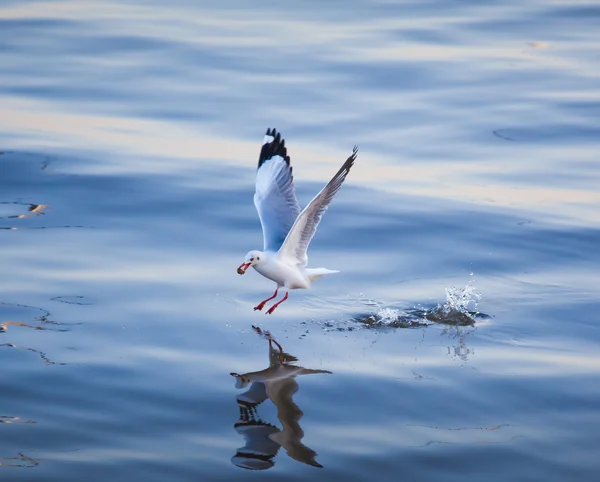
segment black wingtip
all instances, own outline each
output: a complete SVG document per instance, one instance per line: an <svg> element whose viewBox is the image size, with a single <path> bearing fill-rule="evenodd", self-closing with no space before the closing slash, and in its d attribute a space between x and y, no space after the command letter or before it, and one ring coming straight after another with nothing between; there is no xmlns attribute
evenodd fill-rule
<svg viewBox="0 0 600 482"><path fill-rule="evenodd" d="M350 169L353 165L357 157L359 150L358 146L356 144L353 148L352 154L349 156L340 170L341 171L345 170L349 171Z"/></svg>
<svg viewBox="0 0 600 482"><path fill-rule="evenodd" d="M336 174L335 174L329 184L335 183L339 183L339 186L343 182L350 171L357 157L359 151L358 146L355 145L353 149L352 153L346 160Z"/></svg>
<svg viewBox="0 0 600 482"><path fill-rule="evenodd" d="M265 161L275 156L281 156L285 161L288 166L290 166L290 158L287 154L287 150L285 146L285 140L282 138L280 133L274 128L268 128L266 132L264 142L259 156L258 165L259 169Z"/></svg>

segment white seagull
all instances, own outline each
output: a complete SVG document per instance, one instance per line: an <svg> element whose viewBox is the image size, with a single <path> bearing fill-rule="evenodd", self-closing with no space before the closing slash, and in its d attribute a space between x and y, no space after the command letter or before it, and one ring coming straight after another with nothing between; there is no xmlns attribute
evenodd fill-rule
<svg viewBox="0 0 600 482"><path fill-rule="evenodd" d="M241 276L251 266L263 276L277 283L277 287L273 295L255 306L253 310L262 310L267 302L275 298L282 287L286 289L284 297L265 312L270 315L287 298L290 289L308 289L315 280L339 271L323 268L307 269L307 252L308 246L316 231L321 218L341 186L354 163L358 153L358 147L354 147L352 155L348 158L331 180L307 206L300 213L300 206L296 197L290 160L284 141L275 129L268 129L265 136L258 163L254 201L262 226L264 242L263 251L253 250L248 252L243 263L236 270Z"/></svg>

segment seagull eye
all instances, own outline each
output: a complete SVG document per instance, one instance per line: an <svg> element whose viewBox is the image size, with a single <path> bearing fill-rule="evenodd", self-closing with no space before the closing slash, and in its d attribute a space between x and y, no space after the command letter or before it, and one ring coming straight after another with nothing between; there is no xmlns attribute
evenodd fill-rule
<svg viewBox="0 0 600 482"><path fill-rule="evenodd" d="M253 261L254 259L255 258L250 258L250 261Z"/></svg>
<svg viewBox="0 0 600 482"><path fill-rule="evenodd" d="M256 259L257 261L261 259L259 258L258 256Z"/></svg>

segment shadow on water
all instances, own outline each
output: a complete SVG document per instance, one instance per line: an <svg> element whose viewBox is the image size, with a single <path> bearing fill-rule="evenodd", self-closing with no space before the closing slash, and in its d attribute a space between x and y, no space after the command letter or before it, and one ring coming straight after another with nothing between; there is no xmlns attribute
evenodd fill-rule
<svg viewBox="0 0 600 482"><path fill-rule="evenodd" d="M319 468L323 468L315 459L317 453L302 443L304 432L299 422L303 415L302 410L293 402L293 396L298 390L297 375L330 374L328 370L310 369L294 364L298 358L283 351L281 345L273 339L269 332L253 326L256 332L268 340L269 346L269 366L263 370L241 374L231 373L236 379L236 388L244 388L250 385L249 389L236 397L240 412L240 418L234 425L235 430L245 439L245 446L238 449L235 455L231 458L233 464L241 468L252 470L267 470L275 465L274 459L280 447L284 447L288 456L302 463ZM277 410L277 416L283 429L264 421L258 413L258 406L268 399L272 400Z"/></svg>

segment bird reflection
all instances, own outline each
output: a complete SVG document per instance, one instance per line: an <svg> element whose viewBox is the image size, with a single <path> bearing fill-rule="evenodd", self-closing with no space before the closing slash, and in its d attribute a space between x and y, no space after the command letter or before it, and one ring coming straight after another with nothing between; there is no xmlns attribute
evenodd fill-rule
<svg viewBox="0 0 600 482"><path fill-rule="evenodd" d="M31 324L18 321L6 321L0 322L0 333L7 332L9 325L29 328L35 330L39 330L58 331L63 332L70 331L69 326L83 324L80 322L59 322L50 319L52 315L50 312L43 308L21 304L4 302L0 301L0 308L5 307L9 309L28 309L40 311L41 315L35 317L35 324ZM51 299L54 300L59 301L59 296Z"/></svg>
<svg viewBox="0 0 600 482"><path fill-rule="evenodd" d="M15 202L0 202L0 204L10 204L26 206L28 211L27 213L4 216L0 216L0 219L23 219L47 214L45 212L45 210L51 207L49 205L39 204L35 204L13 201ZM7 230L30 229L46 229L46 226L30 227L3 226L0 230Z"/></svg>
<svg viewBox="0 0 600 482"><path fill-rule="evenodd" d="M0 415L0 424L28 424L37 423L33 420L23 420L19 417L10 416L4 415Z"/></svg>
<svg viewBox="0 0 600 482"><path fill-rule="evenodd" d="M21 322L11 321L7 321L0 324L0 332L6 332L9 326L11 325L25 327L30 328L36 330L44 330L46 329L40 326L34 326Z"/></svg>
<svg viewBox="0 0 600 482"><path fill-rule="evenodd" d="M31 216L36 215L41 215L45 214L44 210L50 207L49 205L37 204L30 204L28 210L29 214L19 216L22 218Z"/></svg>
<svg viewBox="0 0 600 482"><path fill-rule="evenodd" d="M12 215L6 216L0 219L21 219L30 217L35 216L44 215L46 209L50 207L49 205L37 204L26 203L20 202L14 201L16 202L4 202L0 203L1 204L11 204L27 206L28 212L25 214Z"/></svg>
<svg viewBox="0 0 600 482"><path fill-rule="evenodd" d="M39 464L39 459L32 458L27 456L23 453L19 452L17 457L0 457L0 466L15 468L28 468L37 467Z"/></svg>
<svg viewBox="0 0 600 482"><path fill-rule="evenodd" d="M240 418L234 425L235 430L245 438L245 446L239 449L232 459L233 464L244 469L257 470L267 470L275 465L274 459L280 447L284 447L290 457L300 462L316 467L323 467L315 460L316 452L302 443L304 432L299 423L303 413L293 400L293 396L298 390L297 376L332 372L325 370L309 369L293 364L298 358L284 352L280 344L274 340L269 333L254 327L255 331L266 338L269 343L269 366L262 370L243 374L231 373L236 379L236 388L244 388L249 386L248 390L236 397L240 412ZM257 407L268 398L271 400L277 409L277 416L283 429L263 421L258 413Z"/></svg>

